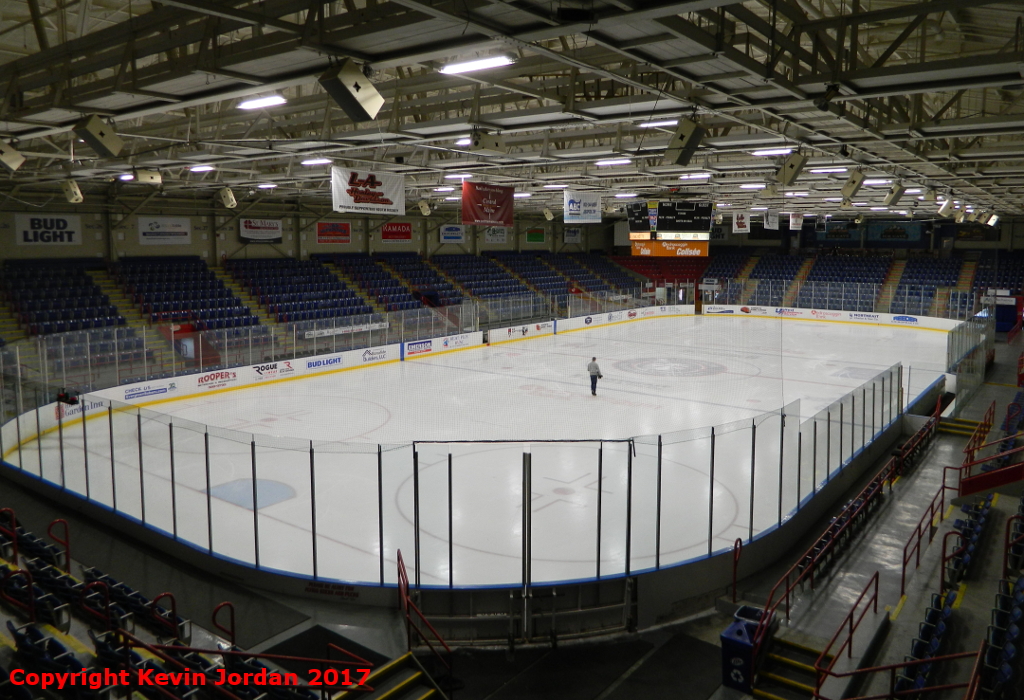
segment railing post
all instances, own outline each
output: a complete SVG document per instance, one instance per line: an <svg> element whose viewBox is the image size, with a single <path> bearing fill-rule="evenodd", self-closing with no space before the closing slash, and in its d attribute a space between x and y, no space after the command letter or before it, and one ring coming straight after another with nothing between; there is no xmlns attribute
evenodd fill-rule
<svg viewBox="0 0 1024 700"><path fill-rule="evenodd" d="M136 408L137 422L138 449L139 459L140 500L141 514L141 519L144 525L146 522L146 508L144 472L144 461L143 456L144 452L142 434L141 408Z"/></svg>
<svg viewBox="0 0 1024 700"><path fill-rule="evenodd" d="M169 455L170 475L172 518L172 533L173 539L178 540L176 497L176 479L175 462L174 441L173 422L168 422L169 438Z"/></svg>
<svg viewBox="0 0 1024 700"><path fill-rule="evenodd" d="M737 603L737 576L738 564L742 553L743 543L741 538L737 538L734 542L733 553L732 582L732 602Z"/></svg>
<svg viewBox="0 0 1024 700"><path fill-rule="evenodd" d="M251 449L251 469L254 527L254 561L256 570L260 568L259 545L259 528L258 513L259 509L258 496L257 463L256 454L256 443L253 435L250 445Z"/></svg>
<svg viewBox="0 0 1024 700"><path fill-rule="evenodd" d="M377 485L378 507L378 520L379 582L382 587L385 581L385 554L384 531L383 508L383 483L382 449L380 444L378 444L377 453Z"/></svg>
<svg viewBox="0 0 1024 700"><path fill-rule="evenodd" d="M657 462L656 525L655 548L655 569L660 570L661 523L662 503L662 437L659 433L657 440Z"/></svg>
<svg viewBox="0 0 1024 700"><path fill-rule="evenodd" d="M713 544L714 501L715 465L715 444L716 438L714 425L711 428L710 444L709 495L709 515L708 538L708 556L712 556Z"/></svg>
<svg viewBox="0 0 1024 700"><path fill-rule="evenodd" d="M208 425L204 428L204 450L205 470L207 519L208 541L208 553L212 555L213 551L213 529L212 506L211 471L210 470L210 455Z"/></svg>
<svg viewBox="0 0 1024 700"><path fill-rule="evenodd" d="M603 482L603 442L599 442L598 461L597 499L596 548L596 578L600 580L601 572L601 550L602 528L602 504Z"/></svg>
<svg viewBox="0 0 1024 700"><path fill-rule="evenodd" d="M748 525L748 542L752 541L753 535L754 520L755 476L756 448L756 421L752 419L751 457L750 482L749 522Z"/></svg>
<svg viewBox="0 0 1024 700"><path fill-rule="evenodd" d="M310 440L309 454L311 497L311 535L313 576L314 580L318 579L317 527L316 504L315 454L312 440Z"/></svg>

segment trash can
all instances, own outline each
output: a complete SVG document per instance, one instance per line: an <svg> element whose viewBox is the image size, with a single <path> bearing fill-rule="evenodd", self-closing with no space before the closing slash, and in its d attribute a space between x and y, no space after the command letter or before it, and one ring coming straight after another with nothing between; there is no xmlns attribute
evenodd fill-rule
<svg viewBox="0 0 1024 700"><path fill-rule="evenodd" d="M720 638L722 650L722 684L727 687L738 690L747 694L751 694L754 671L754 637L757 627L757 623L746 620L737 619L721 634Z"/></svg>

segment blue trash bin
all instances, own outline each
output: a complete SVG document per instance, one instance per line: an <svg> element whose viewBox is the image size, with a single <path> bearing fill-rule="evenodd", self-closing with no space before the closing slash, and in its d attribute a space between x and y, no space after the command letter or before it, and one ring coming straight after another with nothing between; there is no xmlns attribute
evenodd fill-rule
<svg viewBox="0 0 1024 700"><path fill-rule="evenodd" d="M757 628L757 623L744 620L736 619L720 636L722 651L722 682L724 686L751 694L754 671L754 638Z"/></svg>

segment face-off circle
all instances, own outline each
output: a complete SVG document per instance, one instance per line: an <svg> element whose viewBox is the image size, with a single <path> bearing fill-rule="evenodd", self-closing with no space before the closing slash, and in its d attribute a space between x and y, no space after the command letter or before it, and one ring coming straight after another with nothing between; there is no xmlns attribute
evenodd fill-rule
<svg viewBox="0 0 1024 700"><path fill-rule="evenodd" d="M697 359L675 358L644 358L635 360L626 360L618 362L614 365L616 369L640 375L648 376L695 377L716 375L727 371L727 367L717 363Z"/></svg>

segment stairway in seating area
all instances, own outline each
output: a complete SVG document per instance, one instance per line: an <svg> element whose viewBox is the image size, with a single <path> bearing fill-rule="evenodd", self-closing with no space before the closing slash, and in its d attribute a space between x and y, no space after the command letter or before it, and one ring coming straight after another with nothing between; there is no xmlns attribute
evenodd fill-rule
<svg viewBox="0 0 1024 700"><path fill-rule="evenodd" d="M753 697L768 700L809 700L815 696L817 674L814 665L822 652L788 639L776 638L773 642L757 675L752 693ZM826 655L827 659L831 660L832 656Z"/></svg>
<svg viewBox="0 0 1024 700"><path fill-rule="evenodd" d="M970 437L981 422L970 420L960 418L942 417L937 430L942 433L966 437Z"/></svg>
<svg viewBox="0 0 1024 700"><path fill-rule="evenodd" d="M958 279L954 290L958 292L970 292L973 287L975 274L977 269L977 261L973 260L965 260L962 265Z"/></svg>
<svg viewBox="0 0 1024 700"><path fill-rule="evenodd" d="M411 652L407 653L374 670L363 684L373 690L369 692L363 688L343 691L333 696L331 700L417 700L425 700L444 697Z"/></svg>
<svg viewBox="0 0 1024 700"><path fill-rule="evenodd" d="M760 260L760 256L750 256L733 280L742 283L742 290L739 296L739 303L744 304L748 303L750 298L753 294L757 287L759 280L752 280L748 277L755 268Z"/></svg>
<svg viewBox="0 0 1024 700"><path fill-rule="evenodd" d="M881 313L888 312L896 289L902 276L907 263L907 260L894 260L890 267L887 275L882 284L878 299L875 306L875 311Z"/></svg>
<svg viewBox="0 0 1024 700"><path fill-rule="evenodd" d="M807 278L817 259L815 256L808 256L804 261L791 282L783 298L782 307L794 307L796 301L799 289Z"/></svg>

